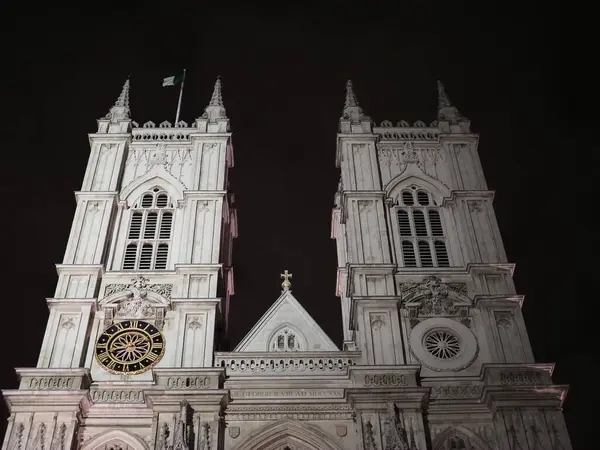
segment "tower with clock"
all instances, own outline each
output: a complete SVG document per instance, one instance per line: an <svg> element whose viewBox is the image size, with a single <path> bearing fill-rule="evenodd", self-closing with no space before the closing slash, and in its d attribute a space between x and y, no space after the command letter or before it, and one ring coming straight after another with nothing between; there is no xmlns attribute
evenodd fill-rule
<svg viewBox="0 0 600 450"><path fill-rule="evenodd" d="M520 308L524 298L517 295L492 206L493 191L488 190L477 153L478 139L438 82L438 119L428 124L384 121L378 126L361 110L350 81L346 87L346 100L339 126L336 163L341 173L332 216L332 236L338 248L337 294L341 301L343 340L339 349L292 294L292 272L283 270L280 296L231 352L218 351L227 325L230 298L233 293L232 244L238 233L233 194L228 191L228 171L234 164L230 127L221 93L221 80L217 80L208 106L194 123L137 123L130 118L128 80L107 116L98 121L98 131L89 135L91 151L81 190L76 192L77 207L63 262L57 265L58 281L54 296L48 300L50 315L36 368L18 368L19 388L2 391L11 413L1 450L571 450L570 441L561 410L567 387L551 383L552 364L535 364Z"/></svg>

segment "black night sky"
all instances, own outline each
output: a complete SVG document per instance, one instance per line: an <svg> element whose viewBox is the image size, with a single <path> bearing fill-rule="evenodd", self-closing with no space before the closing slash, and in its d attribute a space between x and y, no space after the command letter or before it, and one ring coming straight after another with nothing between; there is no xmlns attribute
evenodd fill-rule
<svg viewBox="0 0 600 450"><path fill-rule="evenodd" d="M585 339L582 333L596 321L574 304L575 267L569 261L572 216L564 207L574 202L575 191L557 185L558 176L573 163L562 139L563 127L573 121L569 109L560 107L559 42L553 18L559 7L546 4L542 12L525 2L514 5L484 1L467 5L459 0L434 6L369 9L366 2L330 12L320 9L318 15L296 12L213 10L199 6L150 16L148 2L134 8L99 6L94 14L54 6L33 16L6 5L1 6L2 68L1 98L2 158L1 170L3 256L0 260L3 290L0 388L17 388L13 367L35 367L47 320L46 297L52 297L57 279L54 264L62 261L75 207L73 191L80 189L89 153L87 133L96 131L96 119L104 116L117 98L127 74L131 74L131 115L136 122L174 120L178 88L162 89L161 79L188 68L181 118L191 124L209 102L216 75L222 75L224 103L231 121L236 164L230 178L236 197L240 234L234 249L236 295L231 299L230 342L235 346L279 295L282 269L293 271L293 293L335 342L341 343L340 305L335 293L336 264L335 241L330 239L330 215L339 175L335 165L336 131L343 104L345 81L351 77L361 106L378 124L383 120L434 121L436 109L436 78L442 80L451 99L481 136L479 150L489 187L496 191L495 207L509 260L516 263L515 278L519 294L525 294L524 315L537 361L556 363L555 383L572 385L564 409L574 448L587 448L596 424L585 406L600 399L596 388L585 388L587 368L598 365L597 339ZM2 434L7 410L2 401Z"/></svg>

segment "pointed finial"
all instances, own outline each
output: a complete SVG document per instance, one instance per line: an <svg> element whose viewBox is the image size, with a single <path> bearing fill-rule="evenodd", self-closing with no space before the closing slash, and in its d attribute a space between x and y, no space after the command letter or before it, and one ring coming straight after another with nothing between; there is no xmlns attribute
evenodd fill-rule
<svg viewBox="0 0 600 450"><path fill-rule="evenodd" d="M214 86L214 88L209 105L205 109L205 111L201 118L206 119L212 122L216 119L223 119L227 118L226 113L223 102L222 95L222 85L221 78L222 77L218 76Z"/></svg>
<svg viewBox="0 0 600 450"><path fill-rule="evenodd" d="M128 119L130 114L129 103L130 80L128 76L123 86L122 90L114 105L110 110L111 111L107 114L107 118L115 120L124 119Z"/></svg>
<svg viewBox="0 0 600 450"><path fill-rule="evenodd" d="M287 271L289 270L284 270L284 273L279 276L284 280L282 284L283 291L290 291L291 285L291 281L290 283L289 279L292 278L292 274Z"/></svg>
<svg viewBox="0 0 600 450"><path fill-rule="evenodd" d="M358 107L359 105L354 92L353 87L352 81L348 78L346 86L346 91L345 108L352 107Z"/></svg>
<svg viewBox="0 0 600 450"><path fill-rule="evenodd" d="M438 95L438 121L447 121L453 123L457 123L460 119L464 119L457 108L452 105L445 91L443 84L438 79L437 83Z"/></svg>
<svg viewBox="0 0 600 450"><path fill-rule="evenodd" d="M121 107L123 107L129 109L129 99L130 81L128 76L123 86L122 90L114 106Z"/></svg>
<svg viewBox="0 0 600 450"><path fill-rule="evenodd" d="M346 84L346 96L342 119L350 119L354 122L359 122L365 117L362 109L359 105L358 101L354 92L353 87L352 81L349 79Z"/></svg>
<svg viewBox="0 0 600 450"><path fill-rule="evenodd" d="M219 74L215 83L213 92L209 105L213 106L217 106L224 107L223 103L221 89L221 78Z"/></svg>
<svg viewBox="0 0 600 450"><path fill-rule="evenodd" d="M450 101L446 93L443 85L440 80L437 80L438 98L438 109L440 110L443 108L452 106Z"/></svg>

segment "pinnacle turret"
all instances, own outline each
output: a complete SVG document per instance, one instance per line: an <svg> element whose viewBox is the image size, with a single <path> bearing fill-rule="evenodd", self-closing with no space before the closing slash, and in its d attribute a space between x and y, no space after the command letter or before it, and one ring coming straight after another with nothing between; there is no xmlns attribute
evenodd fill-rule
<svg viewBox="0 0 600 450"><path fill-rule="evenodd" d="M357 102L356 96L353 89L353 85L351 80L347 80L346 89L346 93L345 108L354 107L359 107L358 100Z"/></svg>
<svg viewBox="0 0 600 450"><path fill-rule="evenodd" d="M222 87L220 75L216 81L214 87L213 93L210 101L208 106L206 107L205 112L202 117L207 118L211 121L213 121L216 119L222 119L226 118L226 111L224 107L222 96Z"/></svg>
<svg viewBox="0 0 600 450"><path fill-rule="evenodd" d="M219 106L224 107L223 103L221 89L221 82L220 75L216 80L213 92L209 105L212 106Z"/></svg>
<svg viewBox="0 0 600 450"><path fill-rule="evenodd" d="M113 121L121 120L130 118L129 97L130 85L130 81L128 77L124 84L121 92L114 105L110 110L106 117L107 119L111 119Z"/></svg>
<svg viewBox="0 0 600 450"><path fill-rule="evenodd" d="M346 96L342 119L350 119L354 122L358 122L365 118L363 111L359 104L353 89L353 85L351 80L348 80L346 84Z"/></svg>
<svg viewBox="0 0 600 450"><path fill-rule="evenodd" d="M462 117L458 109L452 105L445 91L443 84L438 79L437 83L438 95L438 120L446 120L451 122L455 122L462 118Z"/></svg>

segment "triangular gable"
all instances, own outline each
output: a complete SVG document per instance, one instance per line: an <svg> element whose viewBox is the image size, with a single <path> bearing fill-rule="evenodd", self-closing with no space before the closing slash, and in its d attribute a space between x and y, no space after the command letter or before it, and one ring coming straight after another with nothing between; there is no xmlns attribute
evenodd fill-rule
<svg viewBox="0 0 600 450"><path fill-rule="evenodd" d="M276 341L277 335L287 332L295 335L295 342L299 343L298 351L340 351L334 343L292 294L286 290L261 318L234 350L234 352L260 352L277 351L269 346Z"/></svg>

